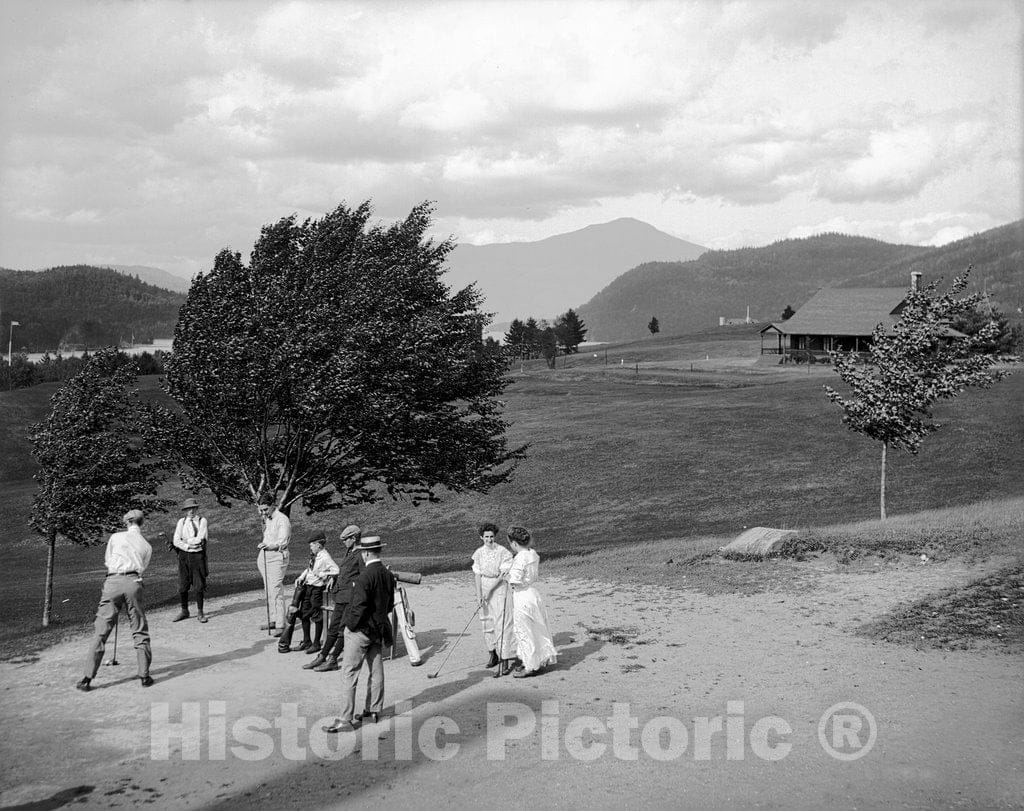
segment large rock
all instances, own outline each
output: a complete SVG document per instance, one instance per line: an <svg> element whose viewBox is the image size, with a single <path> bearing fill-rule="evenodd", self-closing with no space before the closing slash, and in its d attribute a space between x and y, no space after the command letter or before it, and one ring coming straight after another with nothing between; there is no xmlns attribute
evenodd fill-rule
<svg viewBox="0 0 1024 811"><path fill-rule="evenodd" d="M725 557L764 558L769 556L776 545L789 535L795 534L796 530L790 530L765 527L754 527L746 530L733 541L726 546L721 548L720 553Z"/></svg>

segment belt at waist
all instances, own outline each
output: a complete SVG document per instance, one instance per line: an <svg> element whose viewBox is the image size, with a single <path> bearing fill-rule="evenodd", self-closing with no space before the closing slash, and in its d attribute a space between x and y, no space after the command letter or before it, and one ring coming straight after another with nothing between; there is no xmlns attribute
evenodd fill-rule
<svg viewBox="0 0 1024 811"><path fill-rule="evenodd" d="M107 574L106 577L117 576L139 576L139 571L129 571L127 572L112 572Z"/></svg>

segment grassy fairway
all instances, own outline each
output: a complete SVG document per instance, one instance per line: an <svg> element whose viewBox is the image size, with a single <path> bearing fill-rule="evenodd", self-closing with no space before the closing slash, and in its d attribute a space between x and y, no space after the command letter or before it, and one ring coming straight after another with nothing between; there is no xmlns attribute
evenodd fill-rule
<svg viewBox="0 0 1024 811"><path fill-rule="evenodd" d="M367 506L311 518L294 512L296 540L315 526L336 530L353 521L386 537L388 556L403 568L430 571L465 567L477 543L475 524L482 520L524 524L535 531L541 554L546 558L650 541L684 552L708 548L754 525L807 529L877 518L879 446L843 428L839 409L828 403L820 387L836 377L823 368L760 374L723 364L719 369L689 372L687 356L664 339L648 347L665 356L643 355L644 342L610 350L663 369L656 385L633 385L636 377L590 356L590 369L542 370L536 362L516 378L506 395L512 443L531 442L529 457L512 481L485 495L455 495L438 504L415 508L404 502ZM926 440L920 455L890 454L888 507L892 516L1017 496L1024 478L1024 374L1017 374L988 391L970 392L936 410L943 429ZM52 385L0 394L0 540L5 550L6 576L0 584L0 604L11 619L0 635L7 648L40 623L46 547L25 522L33 490L26 424L44 417ZM211 526L211 595L260 586L254 564L259 525L251 508L223 509L202 494ZM63 545L58 550L54 601L59 626L46 637L91 618L102 577L102 548L81 549ZM175 559L156 542L154 563L146 578L150 605L174 601ZM171 532L176 515L152 517L146 533ZM304 564L305 546L297 543L290 568L296 575ZM690 355L710 356L710 342L707 350L689 343ZM142 388L156 392L155 379L142 379ZM736 333L749 350L750 335Z"/></svg>

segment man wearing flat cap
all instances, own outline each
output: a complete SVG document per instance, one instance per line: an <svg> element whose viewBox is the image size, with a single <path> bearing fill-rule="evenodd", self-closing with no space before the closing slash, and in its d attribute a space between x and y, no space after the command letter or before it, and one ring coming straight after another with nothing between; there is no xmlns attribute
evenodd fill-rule
<svg viewBox="0 0 1024 811"><path fill-rule="evenodd" d="M325 585L329 578L337 575L339 570L337 565L326 549L326 536L322 530L317 530L307 540L309 547L309 562L307 568L296 578L291 607L287 613L287 623L284 631L279 639L278 653L291 653L291 641L296 618L301 621L303 639L297 650L309 653L319 652L323 627L323 597ZM315 630L315 638L310 640L310 629L311 623Z"/></svg>
<svg viewBox="0 0 1024 811"><path fill-rule="evenodd" d="M94 634L84 667L85 675L76 685L77 689L88 692L102 660L107 638L117 624L121 610L126 610L137 656L138 676L143 687L150 687L154 682L149 673L152 658L148 624L143 605L142 574L148 566L152 555L152 548L140 531L145 517L141 510L132 509L122 517L127 530L110 535L104 558L107 571L94 624Z"/></svg>
<svg viewBox="0 0 1024 811"><path fill-rule="evenodd" d="M198 501L194 498L189 498L182 503L181 508L186 513L177 523L172 542L178 561L180 611L173 621L177 622L190 618L188 599L190 589L194 588L199 623L206 623L207 619L204 613L204 598L206 581L208 574L206 548L208 537L208 528L207 519L198 515Z"/></svg>
<svg viewBox="0 0 1024 811"><path fill-rule="evenodd" d="M323 646L314 660L307 664L302 668L322 672L336 671L340 668L338 662L344 644L343 623L345 611L350 603L354 584L356 580L365 568L361 553L355 548L361 537L361 529L355 524L346 526L339 536L347 552L339 565L339 572L335 578L331 593L325 595L331 617Z"/></svg>
<svg viewBox="0 0 1024 811"><path fill-rule="evenodd" d="M357 547L367 567L355 582L351 601L345 614L344 625L344 651L341 669L342 681L343 707L340 719L330 726L322 727L328 734L356 730L365 719L375 723L382 713L384 698L384 673L382 651L383 646L393 644L390 619L390 614L394 599L395 579L379 557L383 544L378 536L362 537ZM368 665L367 692L364 712L358 718L355 714L355 699L359 672L365 660Z"/></svg>

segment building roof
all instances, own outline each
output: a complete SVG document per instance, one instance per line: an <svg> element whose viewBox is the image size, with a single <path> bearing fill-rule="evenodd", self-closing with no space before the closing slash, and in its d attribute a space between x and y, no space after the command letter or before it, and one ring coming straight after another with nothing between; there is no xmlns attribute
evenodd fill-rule
<svg viewBox="0 0 1024 811"><path fill-rule="evenodd" d="M805 303L790 319L770 325L783 334L854 336L870 336L880 322L888 328L899 319L897 310L908 294L907 288L827 288L821 290Z"/></svg>

